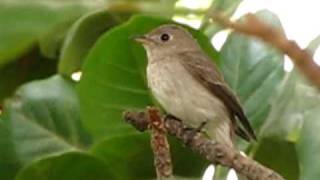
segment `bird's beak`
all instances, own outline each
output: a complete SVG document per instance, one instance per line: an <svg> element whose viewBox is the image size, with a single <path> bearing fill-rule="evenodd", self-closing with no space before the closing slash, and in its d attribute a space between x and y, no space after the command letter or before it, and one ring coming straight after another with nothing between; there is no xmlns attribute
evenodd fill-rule
<svg viewBox="0 0 320 180"><path fill-rule="evenodd" d="M150 40L147 36L143 35L134 35L136 36L132 36L131 39L135 40L135 41L140 43L145 44L149 42L150 42Z"/></svg>

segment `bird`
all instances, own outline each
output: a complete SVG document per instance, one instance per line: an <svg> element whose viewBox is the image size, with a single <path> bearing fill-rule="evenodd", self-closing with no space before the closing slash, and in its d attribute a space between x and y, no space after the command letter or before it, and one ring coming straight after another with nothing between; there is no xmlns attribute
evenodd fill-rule
<svg viewBox="0 0 320 180"><path fill-rule="evenodd" d="M135 41L141 43L145 50L147 55L147 64L146 73L148 86L155 98L169 115L175 117L180 120L189 127L196 128L201 127L201 131L210 139L230 147L234 149L235 135L238 135L248 141L256 141L256 136L251 126L238 98L225 81L222 75L219 71L216 65L202 49L197 41L188 30L179 25L171 24L164 24L154 29L143 35L135 36Z"/></svg>

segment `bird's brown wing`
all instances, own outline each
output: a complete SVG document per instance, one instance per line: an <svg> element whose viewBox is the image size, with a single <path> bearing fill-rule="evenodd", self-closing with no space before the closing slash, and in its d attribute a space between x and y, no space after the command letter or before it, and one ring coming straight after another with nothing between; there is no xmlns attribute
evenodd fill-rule
<svg viewBox="0 0 320 180"><path fill-rule="evenodd" d="M227 108L230 113L231 120L235 126L235 132L240 136L249 141L252 139L256 140L255 134L247 118L244 113L239 101L233 92L228 86L211 60L201 52L193 52L191 53L183 53L179 54L179 59L187 71L191 73L194 78L196 79L212 93L222 101ZM236 122L239 120L240 124Z"/></svg>

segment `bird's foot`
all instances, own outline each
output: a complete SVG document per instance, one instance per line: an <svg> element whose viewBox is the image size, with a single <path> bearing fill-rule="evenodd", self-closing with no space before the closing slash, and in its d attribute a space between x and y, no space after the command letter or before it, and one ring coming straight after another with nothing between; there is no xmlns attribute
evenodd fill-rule
<svg viewBox="0 0 320 180"><path fill-rule="evenodd" d="M184 131L189 133L185 133L188 134L188 137L186 138L187 140L185 143L187 146L191 144L192 140L196 134L201 133L202 130L207 123L207 121L202 122L197 128L192 128L188 127L184 128Z"/></svg>
<svg viewBox="0 0 320 180"><path fill-rule="evenodd" d="M176 120L180 122L181 122L181 120L170 114L166 114L164 118L164 120L166 120L171 119Z"/></svg>
<svg viewBox="0 0 320 180"><path fill-rule="evenodd" d="M200 126L195 129L197 132L201 132L204 127L207 123L207 121L204 121L199 125Z"/></svg>

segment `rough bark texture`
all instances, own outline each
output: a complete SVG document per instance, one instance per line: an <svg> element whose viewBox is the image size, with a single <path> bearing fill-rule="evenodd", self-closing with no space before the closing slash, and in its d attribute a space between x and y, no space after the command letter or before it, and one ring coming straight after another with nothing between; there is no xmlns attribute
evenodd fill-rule
<svg viewBox="0 0 320 180"><path fill-rule="evenodd" d="M157 109L153 108L148 108L148 119L151 126L151 146L153 150L154 156L154 163L156 168L157 178L160 179L166 179L171 177L172 175L172 165L170 151L169 145L168 141L166 137L166 130L163 123L161 118Z"/></svg>
<svg viewBox="0 0 320 180"><path fill-rule="evenodd" d="M139 130L144 131L151 128L152 136L152 141L156 141L155 145L152 145L154 151L156 168L158 177L160 176L168 177L172 176L172 168L169 147L165 134L167 133L175 137L183 142L187 146L204 157L205 159L214 164L219 164L233 169L238 173L246 177L250 180L285 180L280 175L270 169L265 167L248 157L243 156L238 152L231 148L208 139L201 133L194 129L185 126L180 120L167 116L163 121L160 117L159 113L156 109L150 108L147 113L143 112L125 112L124 115L125 120ZM157 142L159 138L159 132L161 141ZM152 121L154 121L152 126Z"/></svg>

